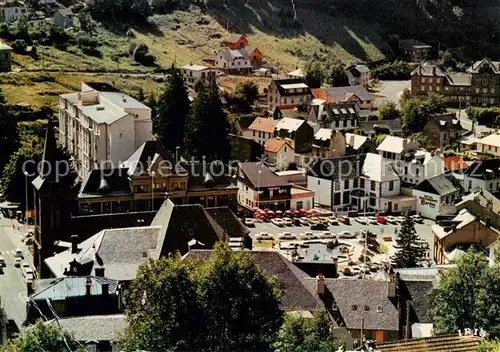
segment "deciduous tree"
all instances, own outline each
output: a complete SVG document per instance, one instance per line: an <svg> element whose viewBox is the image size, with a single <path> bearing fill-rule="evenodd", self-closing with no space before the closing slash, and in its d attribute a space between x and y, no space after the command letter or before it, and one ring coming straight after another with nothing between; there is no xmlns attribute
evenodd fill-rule
<svg viewBox="0 0 500 352"><path fill-rule="evenodd" d="M312 60L307 62L304 68L305 74L305 80L307 85L311 88L320 88L322 84L325 80L325 70L323 66L320 62L316 60Z"/></svg>
<svg viewBox="0 0 500 352"><path fill-rule="evenodd" d="M390 120L399 119L401 115L401 114L395 103L391 101L390 101L381 105L378 112L380 121L381 120Z"/></svg>
<svg viewBox="0 0 500 352"><path fill-rule="evenodd" d="M290 351L301 352L324 352L337 351L342 345L342 341L334 338L330 331L332 324L326 314L322 312L315 312L312 318L307 318L291 315L286 315L283 323L278 333L276 341L273 345L275 352L286 352Z"/></svg>
<svg viewBox="0 0 500 352"><path fill-rule="evenodd" d="M209 260L203 261L175 258L165 258L142 265L126 296L126 313L128 326L124 335L121 339L121 347L128 351L144 350L159 351L192 350L201 351L215 351L268 350L274 338L281 319L281 312L279 308L280 292L275 280L266 276L247 253L231 251L226 245L217 245Z"/></svg>

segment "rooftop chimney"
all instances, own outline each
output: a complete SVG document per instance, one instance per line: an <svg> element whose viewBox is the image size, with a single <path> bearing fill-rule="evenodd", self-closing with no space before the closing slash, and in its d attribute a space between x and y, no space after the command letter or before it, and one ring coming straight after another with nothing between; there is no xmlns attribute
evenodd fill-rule
<svg viewBox="0 0 500 352"><path fill-rule="evenodd" d="M325 286L324 277L322 274L318 274L318 275L316 278L316 291L318 295L324 295L325 291Z"/></svg>
<svg viewBox="0 0 500 352"><path fill-rule="evenodd" d="M91 295L92 279L89 277L87 277L86 282L86 295L89 296Z"/></svg>
<svg viewBox="0 0 500 352"><path fill-rule="evenodd" d="M436 74L436 66L433 66L432 69L433 76L434 75Z"/></svg>
<svg viewBox="0 0 500 352"><path fill-rule="evenodd" d="M180 152L180 147L178 146L177 145L175 155L175 159L176 163L179 162Z"/></svg>
<svg viewBox="0 0 500 352"><path fill-rule="evenodd" d="M395 281L391 281L389 282L388 283L388 298L395 298L396 296L396 283Z"/></svg>
<svg viewBox="0 0 500 352"><path fill-rule="evenodd" d="M103 267L97 267L95 270L95 276L102 277L104 277L105 272L105 268Z"/></svg>
<svg viewBox="0 0 500 352"><path fill-rule="evenodd" d="M71 238L71 253L74 254L78 253L78 235L72 235Z"/></svg>

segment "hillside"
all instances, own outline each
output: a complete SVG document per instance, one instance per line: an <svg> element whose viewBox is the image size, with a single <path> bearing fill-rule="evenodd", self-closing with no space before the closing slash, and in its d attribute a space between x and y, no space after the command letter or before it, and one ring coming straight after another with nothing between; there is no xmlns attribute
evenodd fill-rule
<svg viewBox="0 0 500 352"><path fill-rule="evenodd" d="M248 2L243 11L232 13L209 6L204 11L192 5L189 11L178 11L165 15L155 15L149 19L154 26L149 30L134 29L135 38L131 38L120 32L114 32L99 25L97 37L100 44L99 49L103 54L102 58L82 54L76 47L70 47L64 51L48 46L39 46L40 60L36 61L29 57L16 55L15 62L19 70L68 70L72 71L101 70L137 70L127 57L131 42L147 44L161 67L168 67L175 60L178 65L197 63L212 56L220 49L222 41L231 31L247 33L251 46L257 46L263 53L268 62L285 70L294 69L304 61L313 57L316 52L334 56L347 63L353 60L379 60L384 58L381 48L385 45L374 25L370 25L362 21L348 19L344 16L333 16L316 12L309 9L298 9L297 14L301 19L314 18L314 21L303 21L302 28L282 28L283 12L277 8L267 14L265 18L251 7ZM119 65L111 59L114 55L122 55ZM269 27L269 23L276 24Z"/></svg>

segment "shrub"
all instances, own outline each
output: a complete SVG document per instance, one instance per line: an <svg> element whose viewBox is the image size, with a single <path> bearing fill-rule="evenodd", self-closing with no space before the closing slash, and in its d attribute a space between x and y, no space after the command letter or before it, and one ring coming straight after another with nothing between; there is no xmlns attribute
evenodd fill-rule
<svg viewBox="0 0 500 352"><path fill-rule="evenodd" d="M146 44L142 43L135 47L132 54L134 61L135 61L145 66L154 66L156 62L156 58L154 56L149 54L149 48Z"/></svg>
<svg viewBox="0 0 500 352"><path fill-rule="evenodd" d="M131 29L129 29L128 31L127 29L126 36L129 38L136 38L136 36L135 32Z"/></svg>
<svg viewBox="0 0 500 352"><path fill-rule="evenodd" d="M27 47L25 40L21 39L16 39L15 41L10 44L10 45L13 49L15 53L20 54L25 54Z"/></svg>
<svg viewBox="0 0 500 352"><path fill-rule="evenodd" d="M418 64L400 61L396 61L392 63L387 63L377 67L371 72L371 77L382 80L406 80L411 78L410 74L415 68Z"/></svg>

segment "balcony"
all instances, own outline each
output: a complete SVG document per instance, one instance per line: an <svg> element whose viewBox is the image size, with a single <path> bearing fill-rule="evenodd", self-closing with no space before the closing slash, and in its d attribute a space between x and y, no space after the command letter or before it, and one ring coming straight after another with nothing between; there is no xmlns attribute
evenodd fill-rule
<svg viewBox="0 0 500 352"><path fill-rule="evenodd" d="M285 194L283 195L273 195L272 197L265 195L255 196L255 201L264 202L281 201L285 200L289 200L291 199L291 195L289 194Z"/></svg>

